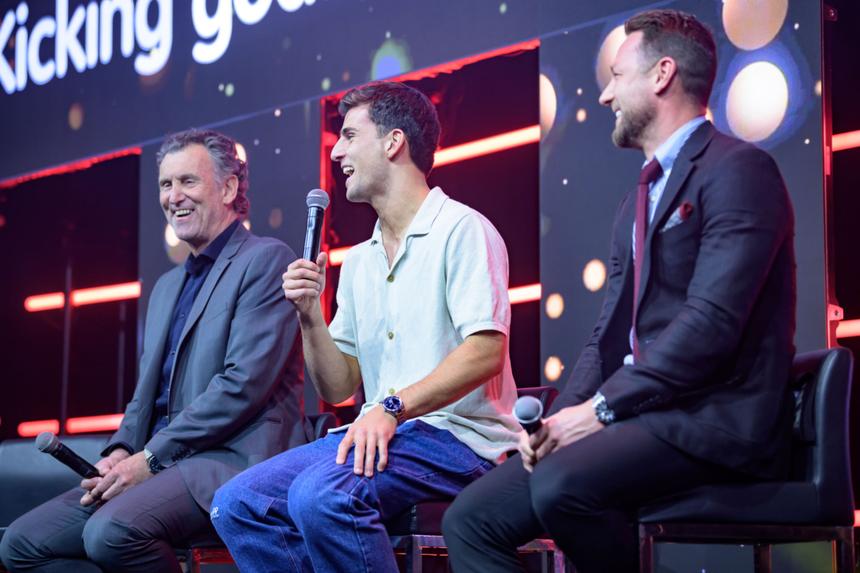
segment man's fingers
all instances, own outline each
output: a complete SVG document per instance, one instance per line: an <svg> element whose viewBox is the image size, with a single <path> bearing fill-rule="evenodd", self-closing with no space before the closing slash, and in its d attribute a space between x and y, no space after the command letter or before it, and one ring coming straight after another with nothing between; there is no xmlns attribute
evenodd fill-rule
<svg viewBox="0 0 860 573"><path fill-rule="evenodd" d="M328 254L321 251L318 256L316 263L318 267L319 271L322 275L325 275L325 270L327 265L328 259Z"/></svg>
<svg viewBox="0 0 860 573"><path fill-rule="evenodd" d="M118 495L124 491L127 487L124 482L120 480L116 480L101 496L100 499L103 501L107 501Z"/></svg>
<svg viewBox="0 0 860 573"><path fill-rule="evenodd" d="M381 436L378 441L378 447L379 459L377 465L377 470L380 472L384 471L387 466L388 460L388 453L387 449L388 441Z"/></svg>
<svg viewBox="0 0 860 573"><path fill-rule="evenodd" d="M305 270L307 270L316 273L320 273L320 267L312 262L308 260L304 259L297 259L289 264L287 268L287 272L299 272ZM284 274L285 277L287 273Z"/></svg>
<svg viewBox="0 0 860 573"><path fill-rule="evenodd" d="M347 458L349 450L353 443L353 431L351 427L346 433L340 443L337 451L336 462L338 464L344 464Z"/></svg>
<svg viewBox="0 0 860 573"><path fill-rule="evenodd" d="M371 434L368 438L365 452L363 473L367 477L372 477L374 469L374 463L376 456L379 440L375 435Z"/></svg>
<svg viewBox="0 0 860 573"><path fill-rule="evenodd" d="M357 432L354 441L354 466L353 470L356 475L360 475L363 473L365 456L366 438L364 432Z"/></svg>
<svg viewBox="0 0 860 573"><path fill-rule="evenodd" d="M103 497L106 490L110 488L117 479L118 478L117 474L113 473L108 473L103 477L95 487L91 490L90 494L93 498L97 500Z"/></svg>
<svg viewBox="0 0 860 573"><path fill-rule="evenodd" d="M87 478L82 480L80 485L83 489L87 490L91 490L100 482L103 477L99 476L92 478Z"/></svg>

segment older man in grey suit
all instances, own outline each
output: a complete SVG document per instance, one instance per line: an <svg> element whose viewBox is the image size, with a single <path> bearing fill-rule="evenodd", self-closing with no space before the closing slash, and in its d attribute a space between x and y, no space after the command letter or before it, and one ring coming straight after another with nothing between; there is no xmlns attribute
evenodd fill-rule
<svg viewBox="0 0 860 573"><path fill-rule="evenodd" d="M215 490L235 474L285 449L288 430L300 414L302 363L295 309L281 294L281 274L296 257L282 241L252 236L239 222L248 211L248 173L246 163L237 157L234 141L218 132L190 130L169 137L158 152L160 203L169 224L192 251L186 263L162 276L153 289L148 309L139 383L121 424L96 465L102 476L84 480L80 486L26 513L10 526L0 545L0 555L10 571L181 571L171 547L214 535L207 513Z"/></svg>

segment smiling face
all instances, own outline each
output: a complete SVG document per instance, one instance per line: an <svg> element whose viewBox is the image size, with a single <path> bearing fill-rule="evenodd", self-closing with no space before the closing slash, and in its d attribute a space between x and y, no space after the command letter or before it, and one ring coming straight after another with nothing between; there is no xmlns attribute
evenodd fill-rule
<svg viewBox="0 0 860 573"><path fill-rule="evenodd" d="M219 181L210 154L202 144L191 144L179 150L165 155L159 169L159 201L166 218L178 238L188 244L194 254L198 254L228 226L238 217L231 204L236 197L237 180L235 176L228 177L223 183Z"/></svg>
<svg viewBox="0 0 860 573"><path fill-rule="evenodd" d="M388 161L385 150L387 136L380 136L377 127L370 118L367 104L350 109L345 115L340 137L331 152L331 160L339 163L346 177L346 198L353 202L368 202L373 195L380 193L384 190L388 179Z"/></svg>
<svg viewBox="0 0 860 573"><path fill-rule="evenodd" d="M629 35L619 48L612 67L612 78L599 98L600 103L610 107L615 114L616 121L612 136L613 143L619 147L642 148L648 130L655 118L657 113L653 97L653 86L650 80L654 67L646 68L647 63L643 61L640 48L643 34L637 31Z"/></svg>

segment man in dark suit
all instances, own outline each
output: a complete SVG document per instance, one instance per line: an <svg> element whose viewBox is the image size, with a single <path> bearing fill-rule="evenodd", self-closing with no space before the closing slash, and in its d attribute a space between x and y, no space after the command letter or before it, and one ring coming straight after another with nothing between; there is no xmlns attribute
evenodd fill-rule
<svg viewBox="0 0 860 573"><path fill-rule="evenodd" d="M120 426L96 465L102 476L83 480L80 487L41 505L14 522L3 538L0 554L11 571L181 571L172 548L214 535L208 512L215 489L241 471L285 449L289 430L301 411L302 361L294 306L281 295L281 274L296 257L283 242L250 234L240 222L249 208L247 164L237 156L235 141L217 132L190 130L169 137L158 152L160 203L169 224L192 251L186 263L164 274L155 285L149 302L139 382Z"/></svg>
<svg viewBox="0 0 860 573"><path fill-rule="evenodd" d="M669 10L641 13L626 22L627 37L612 66L612 79L599 99L617 115L612 139L618 146L642 149L647 159L638 187L625 196L617 213L612 240L606 299L596 327L566 386L538 433L520 438L520 457L512 459L465 489L447 513L443 526L455 571L508 571L520 569L515 547L545 533L552 537L581 572L637 571L635 512L643 503L677 490L709 482L780 477L786 472L791 412L787 383L794 350L795 279L793 211L775 162L763 151L718 132L703 118L717 67L713 35L691 15Z"/></svg>

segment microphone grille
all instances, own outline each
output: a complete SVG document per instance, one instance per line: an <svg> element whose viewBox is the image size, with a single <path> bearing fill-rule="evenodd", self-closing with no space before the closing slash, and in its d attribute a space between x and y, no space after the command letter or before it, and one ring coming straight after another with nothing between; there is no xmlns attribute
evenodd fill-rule
<svg viewBox="0 0 860 573"><path fill-rule="evenodd" d="M543 413L543 406L540 400L532 396L523 396L516 401L513 413L515 418L521 423L529 423L534 422L540 419Z"/></svg>
<svg viewBox="0 0 860 573"><path fill-rule="evenodd" d="M329 196L324 190L318 189L313 189L307 194L306 203L308 208L312 208L316 207L325 210L328 206L330 201Z"/></svg>
<svg viewBox="0 0 860 573"><path fill-rule="evenodd" d="M36 439L35 443L38 449L43 452L50 453L55 450L59 442L58 438L51 432L46 431L39 434Z"/></svg>

